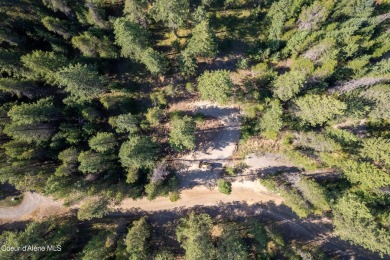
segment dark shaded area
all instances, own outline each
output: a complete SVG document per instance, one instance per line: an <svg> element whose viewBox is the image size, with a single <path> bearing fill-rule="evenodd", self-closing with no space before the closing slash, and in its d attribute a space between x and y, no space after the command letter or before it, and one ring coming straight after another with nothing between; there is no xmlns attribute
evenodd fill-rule
<svg viewBox="0 0 390 260"><path fill-rule="evenodd" d="M141 216L147 216L149 221L152 225L154 230L152 242L154 247L158 248L163 245L174 248L180 253L180 245L176 242L175 229L179 218L188 216L191 211L202 213L206 213L217 220L243 222L249 219L254 219L263 223L268 227L276 227L282 234L286 242L298 241L304 244L311 244L316 245L322 243L319 247L322 250L329 256L335 259L380 259L380 256L369 251L361 247L353 245L336 237L328 236L333 230L330 222L321 222L321 217L315 216L311 216L306 219L300 219L285 205L276 205L271 202L264 204L257 204L249 205L245 203L237 202L232 203L222 203L218 205L210 207L205 207L201 205L191 208L177 208L174 210L168 210L152 212L147 212L136 209L130 210L126 212L114 212L109 214L106 218L113 219L122 218L127 221L131 221L137 219ZM386 256L382 259L390 259L390 256Z"/></svg>

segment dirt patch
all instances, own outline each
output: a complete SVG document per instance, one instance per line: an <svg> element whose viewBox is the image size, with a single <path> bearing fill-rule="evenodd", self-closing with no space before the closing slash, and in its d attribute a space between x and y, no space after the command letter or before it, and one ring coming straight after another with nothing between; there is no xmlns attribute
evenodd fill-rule
<svg viewBox="0 0 390 260"><path fill-rule="evenodd" d="M0 220L10 220L14 221L30 219L36 217L40 219L44 216L56 215L65 213L68 210L62 206L62 201L55 201L50 198L41 195L36 193L29 192L25 192L23 200L20 205L13 207L0 208Z"/></svg>
<svg viewBox="0 0 390 260"><path fill-rule="evenodd" d="M229 203L245 201L249 205L257 203L263 203L272 201L278 205L283 201L280 197L267 193L265 188L258 182L246 181L248 182L236 182L232 183L232 192L230 195L226 195L219 192L217 188L211 189L211 190L205 187L195 187L192 189L183 190L180 194L181 198L178 202L171 202L168 198L162 197L156 199L152 201L150 201L145 198L139 200L125 199L117 209L117 210L124 211L130 209L138 209L146 211L172 210L179 207L182 208L191 208L197 206L213 206L222 203Z"/></svg>

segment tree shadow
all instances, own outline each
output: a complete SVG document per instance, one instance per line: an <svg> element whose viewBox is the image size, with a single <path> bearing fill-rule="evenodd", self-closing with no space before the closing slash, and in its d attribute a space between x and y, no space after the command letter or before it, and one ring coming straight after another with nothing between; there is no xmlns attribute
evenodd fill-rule
<svg viewBox="0 0 390 260"><path fill-rule="evenodd" d="M380 259L379 255L371 252L359 246L353 245L332 235L333 229L331 222L325 220L320 216L310 216L304 219L300 219L291 209L284 205L277 205L273 202L250 204L238 201L230 203L219 203L218 205L205 207L206 206L200 205L190 208L178 207L172 210L164 210L152 212L146 212L139 209L132 209L125 212L113 212L106 216L106 218L133 218L136 216L147 216L149 222L153 225L154 233L159 248L166 245L173 248L179 252L183 253L176 239L175 233L179 218L186 217L193 211L199 214L206 213L216 220L241 222L245 222L251 219L264 223L268 227L274 227L280 232L287 243L294 241L307 245L312 244L322 250L330 257L340 259ZM387 255L382 259L390 259Z"/></svg>

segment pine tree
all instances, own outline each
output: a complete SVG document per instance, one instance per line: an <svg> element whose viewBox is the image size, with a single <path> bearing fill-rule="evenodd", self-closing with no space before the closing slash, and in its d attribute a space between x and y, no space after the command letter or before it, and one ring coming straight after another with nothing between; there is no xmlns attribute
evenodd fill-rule
<svg viewBox="0 0 390 260"><path fill-rule="evenodd" d="M93 66L89 65L83 65L79 63L64 68L57 72L56 79L60 85L64 87L66 91L70 93L72 100L79 101L88 101L97 97L106 91L105 83L105 79L99 75L97 71Z"/></svg>
<svg viewBox="0 0 390 260"><path fill-rule="evenodd" d="M113 44L107 36L101 35L99 33L95 33L90 31L86 31L72 38L72 45L77 48L82 52L84 56L89 57L113 58L116 58L117 55L116 50Z"/></svg>
<svg viewBox="0 0 390 260"><path fill-rule="evenodd" d="M145 27L147 24L147 18L146 11L148 6L148 2L145 0L127 0L125 1L124 12L128 20L134 23L137 23Z"/></svg>
<svg viewBox="0 0 390 260"><path fill-rule="evenodd" d="M228 71L224 70L218 70L213 72L207 71L201 75L198 79L198 89L200 93L202 100L207 100L221 104L225 104L228 103L232 94L233 83L230 78Z"/></svg>
<svg viewBox="0 0 390 260"><path fill-rule="evenodd" d="M346 108L346 104L342 102L331 96L323 95L316 95L308 94L303 97L299 98L294 102L296 106L295 115L300 118L305 122L313 126L322 124L338 115L342 115Z"/></svg>
<svg viewBox="0 0 390 260"><path fill-rule="evenodd" d="M106 152L111 151L117 146L117 142L115 137L114 134L105 132L98 132L96 135L89 140L89 144L90 148L98 152L102 152L102 153Z"/></svg>
<svg viewBox="0 0 390 260"><path fill-rule="evenodd" d="M375 162L379 162L387 166L390 166L390 139L386 139L381 137L376 138L374 137L375 138L370 138L364 139L362 143L364 145L363 146L360 151L360 155L365 158L369 158L375 161Z"/></svg>
<svg viewBox="0 0 390 260"><path fill-rule="evenodd" d="M192 37L191 37L185 50L187 54L193 56L198 57L196 56L205 57L215 57L217 52L217 48L215 40L215 37L210 28L208 20L204 20L199 23L195 27L192 32Z"/></svg>
<svg viewBox="0 0 390 260"><path fill-rule="evenodd" d="M122 166L129 169L131 168L135 169L142 168L147 168L151 169L155 166L157 148L155 143L149 137L139 136L131 136L129 140L123 143L120 149L119 154L120 159Z"/></svg>
<svg viewBox="0 0 390 260"><path fill-rule="evenodd" d="M190 9L190 4L189 0L156 0L153 5L151 11L155 20L164 22L169 28L173 29L173 30L176 35L176 30L180 27L184 25L185 22L189 15Z"/></svg>
<svg viewBox="0 0 390 260"><path fill-rule="evenodd" d="M125 239L126 251L129 256L129 259L148 259L148 247L149 249L148 241L151 236L151 230L150 226L147 222L145 217L133 222L132 227L130 227L127 234Z"/></svg>
<svg viewBox="0 0 390 260"><path fill-rule="evenodd" d="M9 110L8 115L12 120L15 123L20 125L47 122L53 121L58 119L59 114L59 110L54 106L52 98L45 98L39 100L34 103L24 103L20 105L15 105Z"/></svg>
<svg viewBox="0 0 390 260"><path fill-rule="evenodd" d="M37 51L33 51L32 53L24 55L21 58L23 65L29 69L27 77L36 80L45 80L47 84L52 84L56 83L57 77L56 79L56 74L62 67L68 66L69 62L67 58L60 54L52 52Z"/></svg>
<svg viewBox="0 0 390 260"><path fill-rule="evenodd" d="M192 211L189 216L185 218L180 219L180 221L176 231L177 240L185 250L185 257L187 260L208 259L212 259L215 255L215 249L212 242L211 235L212 222L210 216L206 214L196 214Z"/></svg>
<svg viewBox="0 0 390 260"><path fill-rule="evenodd" d="M264 113L260 119L259 120L259 127L261 131L261 135L269 139L276 139L279 132L283 125L282 117L283 113L283 109L279 101L277 100L272 100L268 105Z"/></svg>
<svg viewBox="0 0 390 260"><path fill-rule="evenodd" d="M71 24L66 21L61 20L57 18L47 16L42 19L42 21L43 25L50 31L56 33L60 35L66 39L70 39L71 38L73 33L73 29L71 28Z"/></svg>
<svg viewBox="0 0 390 260"><path fill-rule="evenodd" d="M171 121L171 129L169 137L169 142L172 148L179 152L183 151L187 149L191 150L195 148L195 123L193 119L187 116L181 117L175 116Z"/></svg>

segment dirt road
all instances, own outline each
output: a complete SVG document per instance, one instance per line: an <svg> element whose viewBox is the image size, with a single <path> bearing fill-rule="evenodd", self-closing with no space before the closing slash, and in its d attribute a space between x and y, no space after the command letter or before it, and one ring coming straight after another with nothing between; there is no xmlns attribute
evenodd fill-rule
<svg viewBox="0 0 390 260"><path fill-rule="evenodd" d="M241 117L239 109L234 107L223 106L219 106L205 102L196 102L185 108L189 110L210 117L218 118L222 126L216 133L212 140L203 145L197 144L195 151L176 159L176 166L181 189L186 189L198 186L214 187L217 179L220 175L223 166L227 164L232 156L237 146L240 137ZM199 161L205 161L212 164L214 170L203 170L199 169Z"/></svg>
<svg viewBox="0 0 390 260"><path fill-rule="evenodd" d="M156 199L152 201L148 201L146 198L136 201L128 199L123 201L123 202L116 210L125 211L133 208L145 211L152 211L171 210L177 208L190 208L198 206L214 206L223 203L245 202L249 205L259 203L265 203L271 201L278 205L283 201L280 197L273 195L267 193L264 187L263 187L257 182L237 182L232 185L233 189L232 193L229 195L222 194L215 188L211 190L205 187L196 187L192 189L183 190L180 195L181 199L176 202L171 202L168 198L162 197Z"/></svg>
<svg viewBox="0 0 390 260"><path fill-rule="evenodd" d="M233 154L240 136L241 117L238 109L234 107L223 107L204 102L187 103L187 105L179 109L184 110L189 110L209 116L217 118L221 121L222 125L216 137L204 146L198 146L194 153L189 153L177 159L178 175L180 182L180 193L181 199L173 204L168 198L158 198L152 201L145 199L138 200L126 199L122 203L117 209L125 211L133 208L137 208L146 211L169 210L179 207L212 206L222 203L243 202L249 204L273 201L277 204L282 203L282 198L267 193L265 189L258 182L248 181L238 181L232 183L233 191L231 195L220 194L214 185L221 172L223 166L226 165ZM0 208L0 220L18 220L27 218L36 215L50 214L49 212L56 214L65 210L60 203L35 193L26 192L23 202L19 206L7 208ZM201 160L207 161L213 164L215 170L211 171L199 170L198 165Z"/></svg>

